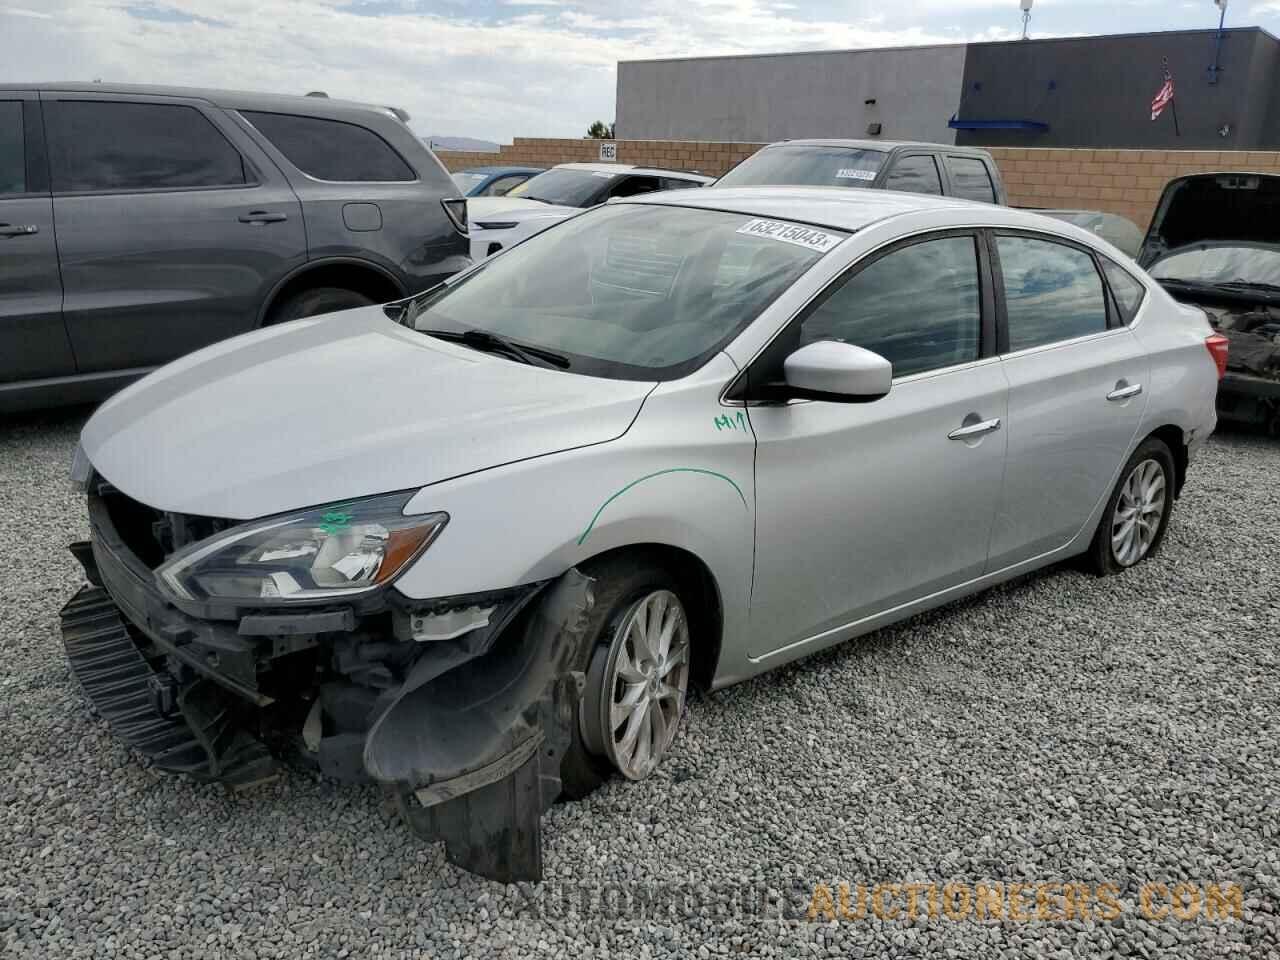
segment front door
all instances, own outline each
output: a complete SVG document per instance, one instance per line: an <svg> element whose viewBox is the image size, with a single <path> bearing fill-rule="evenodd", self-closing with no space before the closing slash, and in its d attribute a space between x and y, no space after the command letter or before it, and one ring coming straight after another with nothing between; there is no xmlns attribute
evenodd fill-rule
<svg viewBox="0 0 1280 960"><path fill-rule="evenodd" d="M748 407L757 440L757 549L751 613L751 656L758 657L838 632L847 625L982 575L1004 466L1007 384L989 332L994 329L991 297L983 282L978 236L963 232L912 239L865 260L842 278L766 351L759 362L777 364L776 358L812 341L841 340L875 351L894 363L894 382L889 395L867 404L808 401Z"/></svg>
<svg viewBox="0 0 1280 960"><path fill-rule="evenodd" d="M995 240L1007 318L1007 337L1002 364L1010 384L1007 440L1009 447L1002 506L993 532L990 569L997 570L1063 547L1080 533L1095 507L1110 491L1139 427L1149 391L1148 357L1110 303L1093 255L1085 249L1034 235L997 235Z"/></svg>
<svg viewBox="0 0 1280 960"><path fill-rule="evenodd" d="M257 326L260 309L273 286L306 258L306 237L299 203L281 173L254 144L236 138L238 131L217 111L199 102L45 93L44 106L68 331L80 373L152 366Z"/></svg>
<svg viewBox="0 0 1280 960"><path fill-rule="evenodd" d="M73 374L75 366L62 318L62 298L51 200L44 161L38 99L31 93L7 93L0 89L0 382L24 381Z"/></svg>

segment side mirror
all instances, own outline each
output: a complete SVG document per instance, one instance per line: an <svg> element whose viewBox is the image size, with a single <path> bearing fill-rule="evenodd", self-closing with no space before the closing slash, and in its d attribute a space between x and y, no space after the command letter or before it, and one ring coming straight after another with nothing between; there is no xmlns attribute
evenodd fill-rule
<svg viewBox="0 0 1280 960"><path fill-rule="evenodd" d="M799 398L851 403L875 401L889 393L893 375L891 362L870 350L839 341L820 341L801 347L784 360L784 377L788 395Z"/></svg>

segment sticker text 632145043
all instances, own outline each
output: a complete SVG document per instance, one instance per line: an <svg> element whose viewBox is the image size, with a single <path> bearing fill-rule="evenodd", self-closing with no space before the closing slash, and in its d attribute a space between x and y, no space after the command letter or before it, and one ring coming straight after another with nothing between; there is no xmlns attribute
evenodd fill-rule
<svg viewBox="0 0 1280 960"><path fill-rule="evenodd" d="M826 253L841 242L842 237L808 226L766 219L756 218L749 221L735 232L741 234L752 235L789 243Z"/></svg>

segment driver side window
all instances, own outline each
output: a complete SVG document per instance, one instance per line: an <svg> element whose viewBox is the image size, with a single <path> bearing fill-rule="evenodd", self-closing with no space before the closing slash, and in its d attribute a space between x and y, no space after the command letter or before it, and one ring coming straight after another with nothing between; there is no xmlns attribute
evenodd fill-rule
<svg viewBox="0 0 1280 960"><path fill-rule="evenodd" d="M875 260L844 281L802 322L800 346L823 340L844 341L878 353L892 363L895 378L928 371L979 359L981 327L981 295L976 239L972 236L951 236L928 240L901 247Z"/></svg>
<svg viewBox="0 0 1280 960"><path fill-rule="evenodd" d="M610 191L609 196L613 198L629 197L660 190L659 178L652 176L630 176L622 179L622 182L614 186Z"/></svg>

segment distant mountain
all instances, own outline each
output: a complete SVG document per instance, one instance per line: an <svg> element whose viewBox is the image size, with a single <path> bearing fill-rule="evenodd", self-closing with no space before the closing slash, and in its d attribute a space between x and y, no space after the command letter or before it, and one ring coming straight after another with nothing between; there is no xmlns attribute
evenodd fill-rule
<svg viewBox="0 0 1280 960"><path fill-rule="evenodd" d="M434 149L454 151L481 152L495 153L499 151L499 143L464 137L431 136L422 138Z"/></svg>

